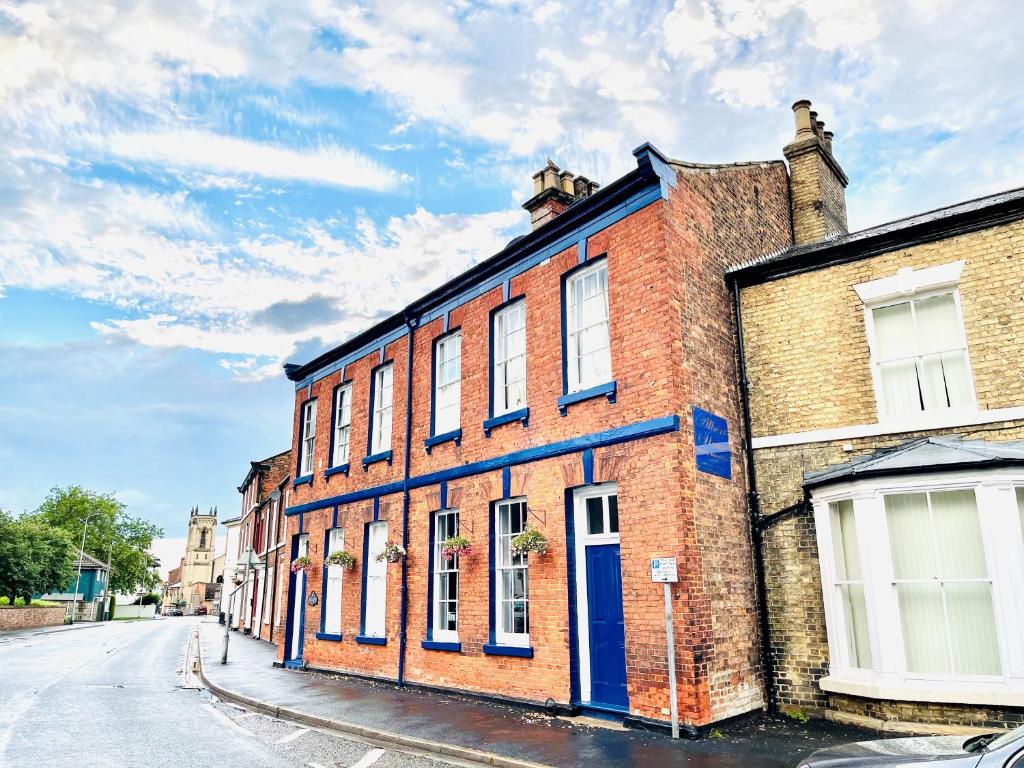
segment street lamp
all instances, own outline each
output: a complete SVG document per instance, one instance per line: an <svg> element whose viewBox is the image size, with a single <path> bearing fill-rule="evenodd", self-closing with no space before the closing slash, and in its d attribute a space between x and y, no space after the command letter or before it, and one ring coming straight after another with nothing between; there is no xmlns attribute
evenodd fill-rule
<svg viewBox="0 0 1024 768"><path fill-rule="evenodd" d="M89 521L101 513L96 512L91 515L87 516L83 522L83 530L81 547L74 592L70 604L71 625L74 623L75 606L76 606L82 568L82 564L84 559L84 546L86 538L86 534Z"/></svg>
<svg viewBox="0 0 1024 768"><path fill-rule="evenodd" d="M225 617L225 624L221 660L222 665L227 663L230 630L231 626L231 610L235 593L247 586L250 570L263 566L261 560L251 547L248 547L241 556L236 566L236 579L240 570L244 575L241 581L230 594L226 602ZM222 588L221 604L223 608L225 602L224 592L227 585L225 584Z"/></svg>

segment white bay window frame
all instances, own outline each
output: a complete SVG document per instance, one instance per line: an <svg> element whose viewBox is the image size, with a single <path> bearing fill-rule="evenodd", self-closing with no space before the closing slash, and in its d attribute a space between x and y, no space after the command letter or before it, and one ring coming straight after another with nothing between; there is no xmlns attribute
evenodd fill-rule
<svg viewBox="0 0 1024 768"><path fill-rule="evenodd" d="M872 698L943 703L1024 706L1024 607L1024 548L1015 490L1024 485L1024 470L996 469L985 471L962 471L864 479L834 484L814 490L812 494L829 651L829 675L818 680L824 691ZM887 495L934 493L958 490L974 491L992 599L1000 667L998 675L966 675L908 672L885 501ZM842 580L836 566L832 524L833 504L847 500L852 502L859 546L860 572L864 587L871 660L871 669L858 668L850 657L851 640L845 622L846 614L835 585Z"/></svg>

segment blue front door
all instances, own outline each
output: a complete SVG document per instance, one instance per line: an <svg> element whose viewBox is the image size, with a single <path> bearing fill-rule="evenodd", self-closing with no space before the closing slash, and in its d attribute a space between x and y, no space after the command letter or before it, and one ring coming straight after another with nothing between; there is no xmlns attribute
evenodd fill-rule
<svg viewBox="0 0 1024 768"><path fill-rule="evenodd" d="M628 709L622 588L619 544L586 545L586 567L591 691L591 704L618 709Z"/></svg>

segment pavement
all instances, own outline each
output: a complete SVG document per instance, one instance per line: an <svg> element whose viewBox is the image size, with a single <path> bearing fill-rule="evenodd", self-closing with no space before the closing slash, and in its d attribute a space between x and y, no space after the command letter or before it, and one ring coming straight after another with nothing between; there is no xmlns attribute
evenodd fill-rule
<svg viewBox="0 0 1024 768"><path fill-rule="evenodd" d="M273 768L354 766L380 768L451 768L470 764L381 747L364 740L316 729L218 700L203 688L199 680L189 675L189 639L199 624L196 620L178 618L96 624L0 633L0 765L4 768L48 768L65 765L102 768L182 768Z"/></svg>
<svg viewBox="0 0 1024 768"><path fill-rule="evenodd" d="M818 720L803 724L784 719L750 718L722 726L717 737L693 741L677 740L652 732L606 727L585 719L557 717L459 695L422 690L314 671L294 671L273 667L275 652L270 644L232 632L228 665L219 664L223 630L213 621L200 624L204 680L216 694L241 701L251 708L388 743L408 743L440 755L470 757L479 762L502 766L547 766L573 768L584 765L617 766L684 766L688 768L790 768L814 750L835 744L879 738L876 732Z"/></svg>

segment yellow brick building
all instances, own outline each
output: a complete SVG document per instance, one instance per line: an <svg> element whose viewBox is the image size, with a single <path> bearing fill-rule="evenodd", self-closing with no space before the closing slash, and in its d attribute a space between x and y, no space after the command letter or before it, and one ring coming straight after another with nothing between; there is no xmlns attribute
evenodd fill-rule
<svg viewBox="0 0 1024 768"><path fill-rule="evenodd" d="M787 150L793 188L794 247L732 271L750 427L748 443L763 553L775 691L780 707L901 729L1024 723L1024 253L1024 189L993 196L845 235L845 205L836 201L846 181L830 153L793 153L801 140L801 102L797 102L797 140Z"/></svg>

